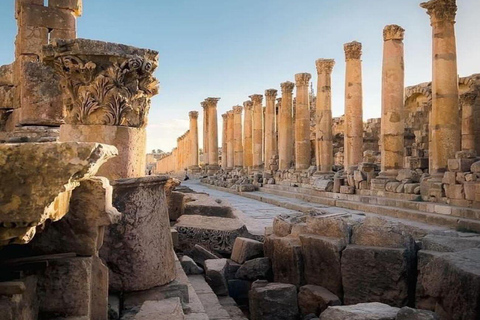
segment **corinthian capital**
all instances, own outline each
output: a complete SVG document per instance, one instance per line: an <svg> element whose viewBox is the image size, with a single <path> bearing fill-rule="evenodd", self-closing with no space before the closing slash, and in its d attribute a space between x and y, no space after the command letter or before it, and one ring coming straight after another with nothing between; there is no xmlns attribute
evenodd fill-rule
<svg viewBox="0 0 480 320"><path fill-rule="evenodd" d="M316 61L316 65L317 73L320 74L331 74L333 70L333 68L335 64L335 60L331 59L319 59L317 60Z"/></svg>
<svg viewBox="0 0 480 320"><path fill-rule="evenodd" d="M208 107L206 101L202 101L201 103L201 107L204 109L206 109Z"/></svg>
<svg viewBox="0 0 480 320"><path fill-rule="evenodd" d="M254 104L261 104L263 100L263 95L259 94L255 94L248 97L253 101Z"/></svg>
<svg viewBox="0 0 480 320"><path fill-rule="evenodd" d="M199 115L198 111L190 111L189 114L189 118L192 119L197 119Z"/></svg>
<svg viewBox="0 0 480 320"><path fill-rule="evenodd" d="M267 99L275 99L277 94L277 90L273 89L269 89L265 91L265 95Z"/></svg>
<svg viewBox="0 0 480 320"><path fill-rule="evenodd" d="M291 94L293 91L295 84L289 81L281 83L281 86L282 94Z"/></svg>
<svg viewBox="0 0 480 320"><path fill-rule="evenodd" d="M400 41L404 39L404 34L405 30L401 27L397 25L388 25L384 28L383 33L383 35L384 41L395 40L400 40Z"/></svg>
<svg viewBox="0 0 480 320"><path fill-rule="evenodd" d="M362 45L360 42L354 41L349 43L344 44L344 48L346 60L356 59L360 59L362 54Z"/></svg>
<svg viewBox="0 0 480 320"><path fill-rule="evenodd" d="M295 75L296 86L298 87L303 86L308 86L309 83L311 78L311 74L309 73L299 73Z"/></svg>
<svg viewBox="0 0 480 320"><path fill-rule="evenodd" d="M233 112L236 114L241 114L243 110L243 107L239 105L233 107Z"/></svg>
<svg viewBox="0 0 480 320"><path fill-rule="evenodd" d="M234 111L232 110L228 110L226 114L227 114L227 118L232 119L234 118Z"/></svg>
<svg viewBox="0 0 480 320"><path fill-rule="evenodd" d="M205 99L205 102L208 108L209 107L216 108L217 106L217 104L220 99L220 98L209 97Z"/></svg>
<svg viewBox="0 0 480 320"><path fill-rule="evenodd" d="M251 111L253 107L253 102L249 100L247 101L246 101L243 103L244 105L245 110L247 111Z"/></svg>
<svg viewBox="0 0 480 320"><path fill-rule="evenodd" d="M227 121L228 117L228 115L229 114L225 113L223 114L222 115L223 121Z"/></svg>
<svg viewBox="0 0 480 320"><path fill-rule="evenodd" d="M432 23L441 21L445 21L454 22L456 14L457 9L456 0L431 0L420 4L421 7L427 10L427 13L430 17Z"/></svg>

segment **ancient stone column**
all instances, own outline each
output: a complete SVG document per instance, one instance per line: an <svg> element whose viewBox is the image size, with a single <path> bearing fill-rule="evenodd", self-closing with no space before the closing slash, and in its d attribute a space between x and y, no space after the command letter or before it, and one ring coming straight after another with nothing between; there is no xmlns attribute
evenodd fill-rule
<svg viewBox="0 0 480 320"><path fill-rule="evenodd" d="M119 152L119 156L111 160L99 170L99 176L104 176L111 180L144 176L146 163L146 126L151 97L158 92L158 83L153 75L158 59L157 52L117 44L81 39L63 40L44 48L44 62L53 66L57 75L60 79L65 116L64 123L60 129L60 141L97 142L116 146ZM121 73L122 80L117 79Z"/></svg>
<svg viewBox="0 0 480 320"><path fill-rule="evenodd" d="M209 125L209 121L208 109L206 101L200 102L203 109L203 158L204 168L208 168L209 160L209 135L208 131Z"/></svg>
<svg viewBox="0 0 480 320"><path fill-rule="evenodd" d="M227 153L228 143L228 117L226 113L222 115L223 120L222 141L222 148L221 165L222 169L226 170L227 168L228 157Z"/></svg>
<svg viewBox="0 0 480 320"><path fill-rule="evenodd" d="M461 134L462 151L471 151L475 150L475 131L474 106L477 96L477 94L473 92L468 92L460 96L460 99L462 107L462 119Z"/></svg>
<svg viewBox="0 0 480 320"><path fill-rule="evenodd" d="M309 83L312 75L308 73L300 73L295 75L296 85L296 94L295 139L295 166L296 170L305 170L310 167L311 159L310 128L310 119L309 96Z"/></svg>
<svg viewBox="0 0 480 320"><path fill-rule="evenodd" d="M381 176L396 177L399 169L403 169L404 153L404 132L405 128L404 119L404 49L403 41L404 37L404 29L397 25L389 25L384 28L383 35L384 41L383 60L382 83L382 105L381 128Z"/></svg>
<svg viewBox="0 0 480 320"><path fill-rule="evenodd" d="M460 138L461 128L458 115L459 107L459 101L456 44L455 33L454 29L456 10L457 12L456 0L432 0L421 4L421 7L426 9L431 19L431 23L433 34L433 48L432 52L433 60L432 101L431 121L429 125L431 132L432 141L430 145L430 155L432 158L430 172L432 175L441 174L447 170L447 160L455 158L455 153L460 150L461 145Z"/></svg>
<svg viewBox="0 0 480 320"><path fill-rule="evenodd" d="M276 155L277 149L276 134L275 130L276 110L275 101L277 93L277 90L273 89L269 89L265 91L266 102L265 119L265 124L264 128L265 134L265 157L264 161L266 165L270 162L272 156Z"/></svg>
<svg viewBox="0 0 480 320"><path fill-rule="evenodd" d="M234 120L234 167L240 170L243 166L243 152L242 129L242 113L243 109L242 106L233 106Z"/></svg>
<svg viewBox="0 0 480 320"><path fill-rule="evenodd" d="M217 104L220 98L214 98L210 97L205 100L207 104L208 112L208 129L209 139L208 143L209 147L209 165L208 170L209 174L213 174L215 172L219 169L218 160L218 135L217 112Z"/></svg>
<svg viewBox="0 0 480 320"><path fill-rule="evenodd" d="M321 174L331 173L333 164L333 145L332 128L333 124L332 120L331 99L331 75L335 62L333 59L318 59L316 62L317 73L318 77L317 87L316 110L316 158L317 172Z"/></svg>
<svg viewBox="0 0 480 320"><path fill-rule="evenodd" d="M263 108L262 106L263 96L259 94L255 94L250 96L253 103L253 120L252 124L253 130L253 170L259 170L263 164L262 160L263 130Z"/></svg>
<svg viewBox="0 0 480 320"><path fill-rule="evenodd" d="M199 168L198 164L199 164L199 150L198 142L199 144L198 137L198 117L199 113L196 111L189 112L190 125L189 123L190 133L190 154L189 167L192 172L196 172Z"/></svg>
<svg viewBox="0 0 480 320"><path fill-rule="evenodd" d="M253 116L253 101L245 101L244 104L245 113L244 114L244 152L243 150L244 158L244 164L243 162L244 168L250 169L253 165L253 142L252 138L253 130L252 126Z"/></svg>
<svg viewBox="0 0 480 320"><path fill-rule="evenodd" d="M345 170L351 166L356 165L362 162L363 154L362 150L363 140L363 127L362 84L362 76L361 61L362 47L361 43L355 41L344 45L346 61L345 98L345 123L344 146L344 164Z"/></svg>
<svg viewBox="0 0 480 320"><path fill-rule="evenodd" d="M231 170L232 169L234 168L234 154L235 156L234 149L234 115L233 110L227 112L227 165L227 169Z"/></svg>
<svg viewBox="0 0 480 320"><path fill-rule="evenodd" d="M294 83L288 81L281 84L282 94L281 106L279 111L278 122L278 142L279 164L279 170L289 170L292 164L293 148L293 142L294 144L292 133L293 126L292 119L292 111L293 107L292 94L294 86Z"/></svg>

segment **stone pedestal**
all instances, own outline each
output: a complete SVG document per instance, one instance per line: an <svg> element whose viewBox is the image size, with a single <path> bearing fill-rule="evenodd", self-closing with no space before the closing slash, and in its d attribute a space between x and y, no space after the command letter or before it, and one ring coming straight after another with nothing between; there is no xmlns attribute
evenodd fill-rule
<svg viewBox="0 0 480 320"><path fill-rule="evenodd" d="M244 149L243 153L244 157L244 168L250 169L253 165L253 141L252 137L253 131L252 123L253 119L253 101L245 101L244 104L244 111L245 109L244 118Z"/></svg>
<svg viewBox="0 0 480 320"><path fill-rule="evenodd" d="M227 169L231 171L234 167L234 154L235 156L234 149L234 115L233 110L227 112L227 165Z"/></svg>
<svg viewBox="0 0 480 320"><path fill-rule="evenodd" d="M422 8L426 9L431 19L433 47L432 53L433 63L432 96L432 108L429 127L431 131L431 138L430 151L431 163L430 174L441 176L447 169L447 165L448 159L455 159L455 153L461 149L460 136L458 80L457 64L456 43L454 26L457 7L456 0L432 0L421 4Z"/></svg>
<svg viewBox="0 0 480 320"><path fill-rule="evenodd" d="M295 169L301 171L308 169L311 163L310 125L309 93L308 92L311 74L307 73L300 73L295 75L296 85L297 90L296 95L295 137Z"/></svg>
<svg viewBox="0 0 480 320"><path fill-rule="evenodd" d="M242 129L242 114L243 108L240 106L233 107L234 117L234 164L235 168L241 169L243 166L243 152Z"/></svg>
<svg viewBox="0 0 480 320"><path fill-rule="evenodd" d="M112 225L106 230L104 244L100 251L100 255L109 267L110 277L110 291L133 291L144 290L169 283L175 278L175 264L166 197L165 192L165 186L169 177L158 176L147 177L112 181L113 191L113 204L123 214L118 224Z"/></svg>
<svg viewBox="0 0 480 320"><path fill-rule="evenodd" d="M384 28L383 36L384 40L382 86L382 106L381 129L381 175L392 177L396 177L398 170L403 169L404 153L404 136L405 132L404 115L404 48L403 43L404 33L404 29L397 25L389 25Z"/></svg>
<svg viewBox="0 0 480 320"><path fill-rule="evenodd" d="M281 84L282 94L281 106L279 111L278 120L278 141L279 163L279 170L289 170L292 164L293 146L294 141L293 138L292 105L292 94L294 86L294 83L290 82L285 82Z"/></svg>
<svg viewBox="0 0 480 320"><path fill-rule="evenodd" d="M361 61L362 47L361 43L355 41L344 45L346 61L345 100L345 124L344 147L344 165L345 169L358 164L362 162L363 156L362 148L363 144L363 115L362 76Z"/></svg>
<svg viewBox="0 0 480 320"><path fill-rule="evenodd" d="M316 153L317 174L328 174L332 172L333 160L333 145L332 128L333 124L332 120L331 99L331 75L335 62L333 59L317 59L316 64L318 78L316 108Z"/></svg>
<svg viewBox="0 0 480 320"><path fill-rule="evenodd" d="M262 106L263 96L259 94L255 94L250 97L253 103L253 164L253 169L258 170L262 167L263 163L262 159L263 139L263 108Z"/></svg>
<svg viewBox="0 0 480 320"><path fill-rule="evenodd" d="M277 93L277 90L273 89L265 90L266 103L265 118L265 124L264 128L265 134L265 158L264 160L265 164L265 168L267 165L271 160L274 155L277 155L277 143L275 126L276 114L275 101Z"/></svg>

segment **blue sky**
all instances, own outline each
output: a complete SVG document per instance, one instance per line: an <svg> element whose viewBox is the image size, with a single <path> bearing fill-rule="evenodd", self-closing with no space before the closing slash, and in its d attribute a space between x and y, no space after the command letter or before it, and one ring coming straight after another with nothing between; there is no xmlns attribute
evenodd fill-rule
<svg viewBox="0 0 480 320"><path fill-rule="evenodd" d="M334 69L332 83L333 115L338 116L343 114L345 60L342 45L355 39L363 44L364 118L380 117L382 42L382 30L386 24L398 24L406 29L405 40L406 86L431 80L431 29L428 15L419 6L419 0L185 0L84 0L84 14L78 21L78 37L116 42L159 50L160 60L156 75L161 84L160 94L153 99L149 120L147 147L168 150L175 146L177 137L188 129L188 111L201 110L200 103L207 96L221 97L219 104L219 125L221 125L221 114L248 99L249 95L271 88L278 89L281 82L294 80L294 73L310 72L316 89L315 60L319 58L334 58L337 63ZM478 21L480 14L480 0L457 0L459 8L456 23L459 75L464 76L480 72L480 35ZM14 0L0 0L0 65L13 61L14 39L16 31L13 9Z"/></svg>

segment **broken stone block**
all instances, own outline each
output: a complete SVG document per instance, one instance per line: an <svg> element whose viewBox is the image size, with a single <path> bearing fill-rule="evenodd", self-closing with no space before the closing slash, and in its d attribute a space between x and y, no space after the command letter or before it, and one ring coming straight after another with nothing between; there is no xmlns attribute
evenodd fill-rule
<svg viewBox="0 0 480 320"><path fill-rule="evenodd" d="M227 283L226 276L228 265L228 259L210 259L205 261L205 277L207 282L210 286L216 295L223 296L228 294L228 287Z"/></svg>
<svg viewBox="0 0 480 320"><path fill-rule="evenodd" d="M396 190L401 183L397 181L393 181L395 182L387 182L385 186L385 191L390 192L396 192Z"/></svg>
<svg viewBox="0 0 480 320"><path fill-rule="evenodd" d="M327 307L332 306L337 306L341 305L340 299L334 294L328 290L320 286L310 285L305 285L300 288L298 295L298 302L300 311L302 315L314 314L317 315L321 314Z"/></svg>
<svg viewBox="0 0 480 320"><path fill-rule="evenodd" d="M344 298L344 304L352 304L375 301L385 303L394 306L405 306L409 301L409 285L412 275L412 267L405 249L372 247L350 245L342 252L341 264Z"/></svg>
<svg viewBox="0 0 480 320"><path fill-rule="evenodd" d="M452 172L466 172L470 171L470 168L475 161L475 158L471 159L464 158L462 159L448 159L448 170Z"/></svg>
<svg viewBox="0 0 480 320"><path fill-rule="evenodd" d="M314 189L320 191L328 192L332 192L333 190L333 181L330 179L318 178L314 178L312 184Z"/></svg>
<svg viewBox="0 0 480 320"><path fill-rule="evenodd" d="M42 5L36 5L24 4L20 7L18 20L20 25L23 27L26 26L37 26L53 29L76 30L76 21L75 16L70 13L69 11L50 7L44 7L42 2Z"/></svg>
<svg viewBox="0 0 480 320"><path fill-rule="evenodd" d="M138 313L133 312L129 312L122 316L122 320L148 320L152 319L159 320L184 320L185 318L183 311L182 306L180 299L175 297L167 299L152 301L146 301L142 304Z"/></svg>
<svg viewBox="0 0 480 320"><path fill-rule="evenodd" d="M350 215L345 215L323 216L307 216L306 224L308 233L326 237L344 239L346 243L350 243L350 236L352 228L357 224L360 223L363 218L361 217L353 217Z"/></svg>
<svg viewBox="0 0 480 320"><path fill-rule="evenodd" d="M406 183L404 189L404 193L409 194L415 194L415 189L418 187L420 187L420 184L418 183Z"/></svg>
<svg viewBox="0 0 480 320"><path fill-rule="evenodd" d="M457 199L462 200L460 199L465 199L464 188L463 184L455 184L453 185L445 185L445 193L447 198L452 199Z"/></svg>
<svg viewBox="0 0 480 320"><path fill-rule="evenodd" d="M188 256L183 256L179 259L183 270L188 275L202 274L203 273L203 269L197 265L193 259Z"/></svg>
<svg viewBox="0 0 480 320"><path fill-rule="evenodd" d="M205 260L210 259L221 259L221 257L213 253L207 249L197 244L190 253L191 256L195 263L202 265L200 266L205 266Z"/></svg>
<svg viewBox="0 0 480 320"><path fill-rule="evenodd" d="M476 248L443 255L426 265L423 276L422 283L427 295L436 299L435 311L441 318L474 320L480 318L480 249Z"/></svg>
<svg viewBox="0 0 480 320"><path fill-rule="evenodd" d="M356 187L348 185L350 186L340 186L340 193L343 194L355 194L355 188Z"/></svg>
<svg viewBox="0 0 480 320"><path fill-rule="evenodd" d="M50 8L51 7L52 7L60 9L64 9L72 11L75 15L76 16L81 16L82 12L82 0L49 0L48 4Z"/></svg>
<svg viewBox="0 0 480 320"><path fill-rule="evenodd" d="M341 239L330 238L307 234L302 234L300 237L304 262L304 270L306 283L324 287L338 296L342 296L341 253L346 245L345 241Z"/></svg>
<svg viewBox="0 0 480 320"><path fill-rule="evenodd" d="M471 201L475 201L475 197L476 189L477 182L467 182L463 184L465 196L465 199Z"/></svg>
<svg viewBox="0 0 480 320"><path fill-rule="evenodd" d="M398 312L399 312L399 308L394 307L381 303L375 302L370 303L360 303L355 305L341 306L332 306L327 308L320 316L320 320L395 320Z"/></svg>
<svg viewBox="0 0 480 320"><path fill-rule="evenodd" d="M397 181L410 180L414 183L418 183L420 180L420 175L414 170L406 169L402 169L398 171L398 174L396 178Z"/></svg>
<svg viewBox="0 0 480 320"><path fill-rule="evenodd" d="M304 264L300 239L293 237L277 237L273 239L273 253L271 258L274 277L274 281L277 282L293 284L297 286L300 286L304 284Z"/></svg>
<svg viewBox="0 0 480 320"><path fill-rule="evenodd" d="M269 257L264 257L262 258L258 258L246 261L237 271L235 275L236 278L240 279L253 281L258 280L272 280L273 276L272 270L272 266Z"/></svg>
<svg viewBox="0 0 480 320"><path fill-rule="evenodd" d="M358 182L366 180L366 174L359 170L355 170L354 173L354 179L357 183Z"/></svg>
<svg viewBox="0 0 480 320"><path fill-rule="evenodd" d="M252 239L237 237L234 244L232 251L231 259L236 262L242 264L246 261L263 256L263 244L260 242Z"/></svg>
<svg viewBox="0 0 480 320"><path fill-rule="evenodd" d="M456 172L452 172L446 171L448 172L445 172L443 177L441 182L447 184L452 185L456 184Z"/></svg>
<svg viewBox="0 0 480 320"><path fill-rule="evenodd" d="M417 276L415 296L415 306L420 309L423 309L433 311L435 310L436 300L435 298L428 295L425 291L423 283L423 278L426 272L426 266L437 258L446 253L443 252L439 252L423 250L419 250L417 256Z"/></svg>
<svg viewBox="0 0 480 320"><path fill-rule="evenodd" d="M273 224L273 232L276 236L283 237L288 235L291 234L292 229L294 225L300 223L305 220L305 216L302 214L293 214L285 215L287 214L283 215L279 215L274 217Z"/></svg>
<svg viewBox="0 0 480 320"><path fill-rule="evenodd" d="M427 310L423 310L415 309L407 307L402 307L404 308L401 308L397 315L396 320L439 320L439 317L433 312Z"/></svg>
<svg viewBox="0 0 480 320"><path fill-rule="evenodd" d="M466 171L470 171L474 173L480 173L480 161L477 161L475 162L471 165L470 170L466 170Z"/></svg>
<svg viewBox="0 0 480 320"><path fill-rule="evenodd" d="M165 186L169 179L163 176L149 176L140 178L122 179L112 181L114 206L122 213L119 223L109 226L105 233L105 242L100 251L101 257L107 262L110 272L110 290L115 291L132 291L145 290L168 283L175 278L175 261L165 191Z"/></svg>
<svg viewBox="0 0 480 320"><path fill-rule="evenodd" d="M334 178L333 184L333 188L332 192L336 193L340 193L340 189L341 187L344 183L344 179L342 178Z"/></svg>
<svg viewBox="0 0 480 320"><path fill-rule="evenodd" d="M218 202L213 198L208 195L204 194L192 194L187 195L184 202L182 214L189 215L213 216L218 217L223 217L232 218L232 209L228 206L224 204Z"/></svg>
<svg viewBox="0 0 480 320"><path fill-rule="evenodd" d="M426 250L440 252L454 252L461 251L474 248L480 248L480 237L454 237L435 235L426 235L422 240L422 250Z"/></svg>
<svg viewBox="0 0 480 320"><path fill-rule="evenodd" d="M13 85L14 81L13 76L13 62L12 64L0 66L0 86L9 86Z"/></svg>
<svg viewBox="0 0 480 320"><path fill-rule="evenodd" d="M249 300L250 320L297 320L299 313L297 301L297 288L293 285L281 283L264 283L261 285L255 285L255 282L249 294Z"/></svg>

